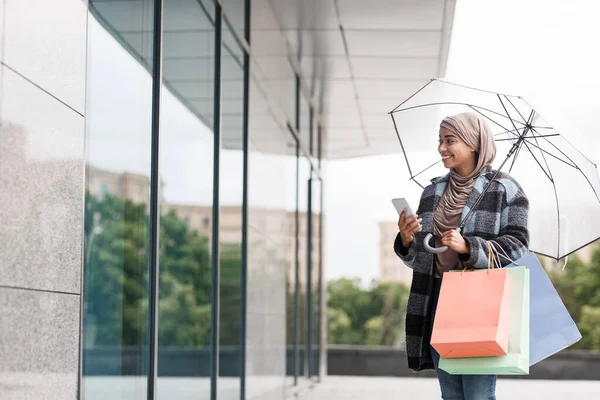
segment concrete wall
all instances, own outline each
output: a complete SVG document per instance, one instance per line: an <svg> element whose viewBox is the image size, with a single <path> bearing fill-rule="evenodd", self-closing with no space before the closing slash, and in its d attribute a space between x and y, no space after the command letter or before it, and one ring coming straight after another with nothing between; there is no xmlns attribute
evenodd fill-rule
<svg viewBox="0 0 600 400"><path fill-rule="evenodd" d="M0 398L4 400L19 399L76 399L78 394L81 275L84 189L84 150L87 0L0 0L0 205L0 347Z"/></svg>

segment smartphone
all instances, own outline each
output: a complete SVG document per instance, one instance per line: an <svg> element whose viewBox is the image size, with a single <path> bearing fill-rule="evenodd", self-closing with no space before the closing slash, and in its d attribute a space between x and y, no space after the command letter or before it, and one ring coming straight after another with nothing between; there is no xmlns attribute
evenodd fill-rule
<svg viewBox="0 0 600 400"><path fill-rule="evenodd" d="M400 215L406 207L407 210L407 214L406 212L405 218L409 218L416 214L414 214L408 202L405 198L395 198L391 200L399 216Z"/></svg>

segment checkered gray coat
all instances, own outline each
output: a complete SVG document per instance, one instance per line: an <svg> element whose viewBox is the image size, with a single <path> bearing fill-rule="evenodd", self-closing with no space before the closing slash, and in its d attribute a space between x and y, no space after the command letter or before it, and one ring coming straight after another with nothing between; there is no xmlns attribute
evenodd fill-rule
<svg viewBox="0 0 600 400"><path fill-rule="evenodd" d="M529 243L528 218L529 202L525 194L517 182L508 174L500 172L467 222L462 232L470 248L470 254L459 256L459 267L468 266L475 268L487 268L487 251L486 240L494 240L514 261L527 254ZM403 247L399 233L394 244L394 250L404 263L413 269L413 276L407 308L406 323L406 348L409 368L415 371L434 369L430 351L431 311L431 297L434 272L434 256L423 249L423 240L427 233L433 233L433 220L434 212L449 180L449 175L432 180L430 185L424 189L417 212L422 221L422 231L415 233L415 239L408 249ZM494 171L487 166L478 177L462 214L463 218L473 206L480 194L493 177ZM501 257L502 266L509 263Z"/></svg>

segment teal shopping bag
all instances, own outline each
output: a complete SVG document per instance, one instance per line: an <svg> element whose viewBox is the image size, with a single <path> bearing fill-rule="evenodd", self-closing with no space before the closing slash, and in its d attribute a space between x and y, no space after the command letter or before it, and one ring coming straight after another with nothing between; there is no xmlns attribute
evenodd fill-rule
<svg viewBox="0 0 600 400"><path fill-rule="evenodd" d="M456 358L450 359L440 358L439 368L451 374L468 375L528 375L529 369L530 308L530 271L525 267L507 268L507 273L512 275L510 323L508 354L503 356L467 358Z"/></svg>

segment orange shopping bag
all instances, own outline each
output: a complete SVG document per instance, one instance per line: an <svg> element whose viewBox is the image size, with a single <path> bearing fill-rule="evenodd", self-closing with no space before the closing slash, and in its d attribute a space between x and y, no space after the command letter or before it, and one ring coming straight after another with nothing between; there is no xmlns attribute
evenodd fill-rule
<svg viewBox="0 0 600 400"><path fill-rule="evenodd" d="M469 272L452 271L444 273L432 332L431 345L439 353L442 358L461 358L499 356L507 355L510 326L510 299L512 276L504 269L488 269Z"/></svg>

